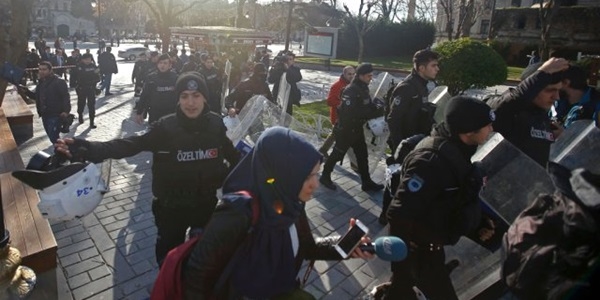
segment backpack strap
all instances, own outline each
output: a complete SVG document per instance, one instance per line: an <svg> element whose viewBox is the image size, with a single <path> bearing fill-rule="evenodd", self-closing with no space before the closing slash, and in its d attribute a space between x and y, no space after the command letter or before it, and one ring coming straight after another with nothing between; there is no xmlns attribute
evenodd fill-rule
<svg viewBox="0 0 600 300"><path fill-rule="evenodd" d="M229 279L231 275L233 270L237 264L241 255L242 249L241 245L245 242L242 242L237 248L226 266L223 270L215 286L211 299L218 299L217 295L218 296L223 289L226 283ZM244 241L248 240L256 225L259 219L260 213L260 204L258 198L253 196L249 191L244 190L236 192L236 194L240 194L250 198L251 214L251 226L249 227Z"/></svg>

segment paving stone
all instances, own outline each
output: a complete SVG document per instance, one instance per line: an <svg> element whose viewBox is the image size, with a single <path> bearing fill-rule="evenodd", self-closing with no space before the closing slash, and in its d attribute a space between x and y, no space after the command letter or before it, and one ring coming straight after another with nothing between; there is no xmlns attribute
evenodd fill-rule
<svg viewBox="0 0 600 300"><path fill-rule="evenodd" d="M91 258L86 260L85 260L75 264L65 267L67 278L69 278L79 274L84 273L91 269L104 265L103 261L98 259Z"/></svg>
<svg viewBox="0 0 600 300"><path fill-rule="evenodd" d="M75 243L68 246L62 246L58 247L57 253L59 258L61 258L64 256L78 252L87 249L91 247L94 247L94 243L91 239L87 239L80 242Z"/></svg>
<svg viewBox="0 0 600 300"><path fill-rule="evenodd" d="M154 268L151 262L147 260L139 262L138 263L133 265L132 268L137 275L145 273L152 270Z"/></svg>
<svg viewBox="0 0 600 300"><path fill-rule="evenodd" d="M65 237L70 237L74 235L85 231L85 229L81 226L76 226L74 227L68 228L60 231L54 232L53 230L56 240L61 239Z"/></svg>
<svg viewBox="0 0 600 300"><path fill-rule="evenodd" d="M64 267L77 263L81 261L80 257L78 253L72 253L74 254L67 255L61 258L60 260L60 264Z"/></svg>
<svg viewBox="0 0 600 300"><path fill-rule="evenodd" d="M129 295L154 283L158 272L151 271L142 274L122 284L120 287L124 295Z"/></svg>
<svg viewBox="0 0 600 300"><path fill-rule="evenodd" d="M92 299L97 300L104 299L102 300L115 299L119 299L123 296L118 290L113 288L114 282L110 276L107 276L94 281L73 290L73 295L75 299Z"/></svg>
<svg viewBox="0 0 600 300"><path fill-rule="evenodd" d="M114 247L115 243L113 239L108 235L104 228L100 225L96 225L89 228L88 227L88 232L91 238L97 246L97 247L99 251L103 251Z"/></svg>
<svg viewBox="0 0 600 300"><path fill-rule="evenodd" d="M116 248L112 248L101 252L101 255L108 266L113 270L114 278L115 282L120 283L124 282L134 277L135 275L129 264L121 253L116 250Z"/></svg>
<svg viewBox="0 0 600 300"><path fill-rule="evenodd" d="M81 286L90 282L91 280L87 273L81 273L81 274L71 277L67 280L68 284L71 289L75 289Z"/></svg>
<svg viewBox="0 0 600 300"><path fill-rule="evenodd" d="M106 266L104 265L88 271L89 276L93 279L91 280L96 280L103 277L110 275L111 273L110 269Z"/></svg>
<svg viewBox="0 0 600 300"><path fill-rule="evenodd" d="M91 248L81 251L78 253L81 260L86 260L92 258L97 257L97 259L100 259L98 250L94 247L92 248Z"/></svg>

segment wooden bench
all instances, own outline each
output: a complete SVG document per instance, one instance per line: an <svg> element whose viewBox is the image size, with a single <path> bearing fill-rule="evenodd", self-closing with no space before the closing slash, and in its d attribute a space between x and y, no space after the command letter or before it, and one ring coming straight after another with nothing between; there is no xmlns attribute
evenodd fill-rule
<svg viewBox="0 0 600 300"><path fill-rule="evenodd" d="M4 96L2 104L6 118L14 134L14 139L19 143L33 137L33 113L27 104L15 90L9 90L7 89Z"/></svg>
<svg viewBox="0 0 600 300"><path fill-rule="evenodd" d="M11 135L10 128L2 107L0 107L0 199L3 206L5 225L10 232L11 246L16 248L20 251L23 260L22 264L31 268L38 274L55 270L57 266L57 244L48 221L44 219L37 208L39 201L38 193L32 188L22 183L11 175L11 171L24 169L24 165L19 154L16 143Z"/></svg>

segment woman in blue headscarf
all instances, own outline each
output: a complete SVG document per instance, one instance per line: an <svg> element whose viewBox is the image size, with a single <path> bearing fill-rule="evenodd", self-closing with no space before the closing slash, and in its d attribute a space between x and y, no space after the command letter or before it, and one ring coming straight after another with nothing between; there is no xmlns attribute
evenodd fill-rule
<svg viewBox="0 0 600 300"><path fill-rule="evenodd" d="M223 199L217 207L210 222L205 228L201 241L196 244L184 268L184 291L186 299L203 299L213 297L220 299L235 299L243 297L250 299L282 299L292 297L299 299L314 299L311 295L301 290L296 277L304 259L335 260L342 259L333 246L339 237L330 237L314 240L305 213L305 205L319 185L318 178L322 156L314 147L292 131L282 127L274 127L265 131L258 140L253 150L247 154L226 179L223 186ZM251 198L258 199L260 211L257 223L252 227ZM351 256L371 259L372 255L357 248ZM231 274L224 280L221 275L226 267L231 268ZM219 278L225 287L215 290ZM231 259L235 267L228 266ZM362 242L369 242L367 237Z"/></svg>

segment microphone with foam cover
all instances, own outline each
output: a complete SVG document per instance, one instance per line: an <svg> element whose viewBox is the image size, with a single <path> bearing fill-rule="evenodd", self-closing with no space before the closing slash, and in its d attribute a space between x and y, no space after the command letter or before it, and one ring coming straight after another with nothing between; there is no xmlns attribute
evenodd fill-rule
<svg viewBox="0 0 600 300"><path fill-rule="evenodd" d="M401 261L405 259L407 255L407 247L405 243L399 238L394 236L384 236L376 239L373 243L367 244L362 244L358 247L363 251L366 251L374 254L381 259L385 261Z"/></svg>

